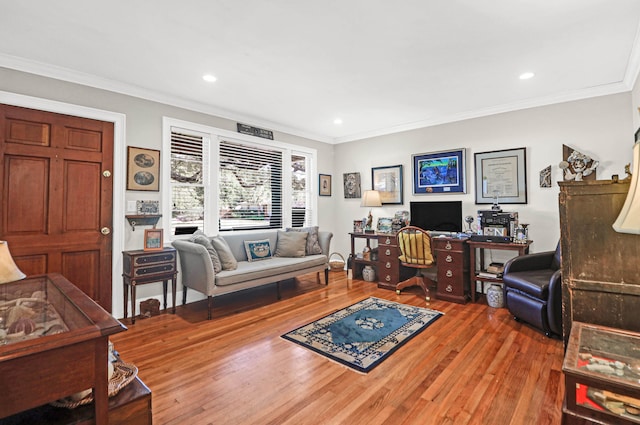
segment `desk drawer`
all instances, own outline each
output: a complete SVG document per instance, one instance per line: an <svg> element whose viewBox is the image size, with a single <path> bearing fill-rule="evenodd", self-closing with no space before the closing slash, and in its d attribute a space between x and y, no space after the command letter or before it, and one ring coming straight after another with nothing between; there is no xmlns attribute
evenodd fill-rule
<svg viewBox="0 0 640 425"><path fill-rule="evenodd" d="M464 264L464 257L463 252L456 252L452 251L448 252L444 251L437 251L437 263L439 267L452 268L457 268L462 269Z"/></svg>
<svg viewBox="0 0 640 425"><path fill-rule="evenodd" d="M176 269L175 263L166 263L164 264L158 264L150 266L142 267L138 267L134 268L133 273L133 277L149 276L157 274L165 274L170 272L174 272Z"/></svg>

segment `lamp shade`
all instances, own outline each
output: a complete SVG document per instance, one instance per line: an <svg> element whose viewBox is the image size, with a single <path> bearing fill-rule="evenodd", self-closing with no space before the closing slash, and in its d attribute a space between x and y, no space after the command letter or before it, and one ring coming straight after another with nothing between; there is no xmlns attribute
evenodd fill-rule
<svg viewBox="0 0 640 425"><path fill-rule="evenodd" d="M368 190L363 192L361 206L366 207L381 207L382 205L380 196L379 191L375 190Z"/></svg>
<svg viewBox="0 0 640 425"><path fill-rule="evenodd" d="M614 230L620 233L640 234L640 181L639 177L640 155L640 142L636 142L633 149L633 171L629 191L622 209L618 217L613 225Z"/></svg>
<svg viewBox="0 0 640 425"><path fill-rule="evenodd" d="M8 245L6 241L0 241L0 284L1 284L18 280L25 278L26 276L16 265L9 251Z"/></svg>

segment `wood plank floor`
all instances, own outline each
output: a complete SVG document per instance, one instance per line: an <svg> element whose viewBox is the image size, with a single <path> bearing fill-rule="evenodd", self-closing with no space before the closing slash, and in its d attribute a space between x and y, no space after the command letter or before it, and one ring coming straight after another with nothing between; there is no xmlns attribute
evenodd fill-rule
<svg viewBox="0 0 640 425"><path fill-rule="evenodd" d="M491 309L484 301L463 305L433 300L429 307L444 312L444 316L402 347L367 375L360 374L279 337L284 333L370 296L421 306L426 305L417 290L399 295L364 281L346 279L345 273L331 271L329 286L317 285L314 273L295 281L282 282L282 299L278 302L274 285L214 299L214 319L206 321L206 301L179 307L176 315L164 314L147 319L139 319L124 332L111 337L123 360L137 364L140 378L152 389L153 424L157 425L172 424L368 424L560 424L564 385L561 369L563 354L563 344L513 320L506 309Z"/></svg>

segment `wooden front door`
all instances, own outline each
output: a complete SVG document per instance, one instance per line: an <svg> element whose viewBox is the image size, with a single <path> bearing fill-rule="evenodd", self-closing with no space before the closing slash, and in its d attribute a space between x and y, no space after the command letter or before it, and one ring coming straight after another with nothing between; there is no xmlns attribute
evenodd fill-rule
<svg viewBox="0 0 640 425"><path fill-rule="evenodd" d="M10 251L20 269L27 275L59 272L110 312L112 304L111 296L112 286L112 209L113 127L111 123L0 104L0 185L2 196L2 207L0 211L0 239L8 241Z"/></svg>

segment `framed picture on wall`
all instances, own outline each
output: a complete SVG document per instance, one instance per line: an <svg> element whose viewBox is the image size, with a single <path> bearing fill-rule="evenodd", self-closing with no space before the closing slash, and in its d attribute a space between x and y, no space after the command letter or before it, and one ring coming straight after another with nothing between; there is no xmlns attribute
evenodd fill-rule
<svg viewBox="0 0 640 425"><path fill-rule="evenodd" d="M156 150L133 147L128 147L127 176L127 190L148 191L159 191L160 150Z"/></svg>
<svg viewBox="0 0 640 425"><path fill-rule="evenodd" d="M343 173L344 189L344 198L348 199L355 198L361 198L361 181L359 172L353 172L349 173Z"/></svg>
<svg viewBox="0 0 640 425"><path fill-rule="evenodd" d="M425 153L412 155L413 173L413 194L419 194L444 193L466 193L465 162L465 149L458 149L454 150Z"/></svg>
<svg viewBox="0 0 640 425"><path fill-rule="evenodd" d="M527 204L526 163L526 148L521 148L475 153L475 204L490 204L494 203L505 204Z"/></svg>
<svg viewBox="0 0 640 425"><path fill-rule="evenodd" d="M330 175L324 174L320 174L319 177L319 195L322 196L331 196L332 192L332 180L331 182L332 176Z"/></svg>
<svg viewBox="0 0 640 425"><path fill-rule="evenodd" d="M372 168L372 189L379 191L382 204L395 204L399 205L403 204L403 165L394 165L396 166L378 167Z"/></svg>

